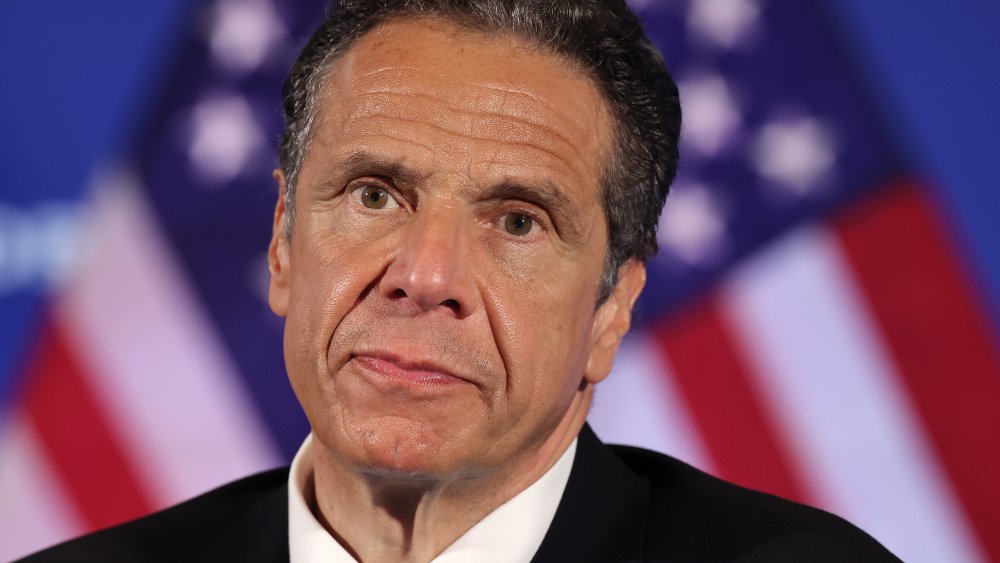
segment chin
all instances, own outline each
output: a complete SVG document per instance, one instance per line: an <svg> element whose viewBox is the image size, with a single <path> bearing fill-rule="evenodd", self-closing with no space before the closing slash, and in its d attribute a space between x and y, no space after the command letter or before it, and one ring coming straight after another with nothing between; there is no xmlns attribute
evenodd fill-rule
<svg viewBox="0 0 1000 563"><path fill-rule="evenodd" d="M355 459L356 465L363 471L377 477L423 481L438 481L455 477L468 469L458 457L463 452L468 453L468 448L463 448L457 436L449 432L443 433L434 428L405 418L388 417L372 420L356 428L357 433L352 441L359 446Z"/></svg>

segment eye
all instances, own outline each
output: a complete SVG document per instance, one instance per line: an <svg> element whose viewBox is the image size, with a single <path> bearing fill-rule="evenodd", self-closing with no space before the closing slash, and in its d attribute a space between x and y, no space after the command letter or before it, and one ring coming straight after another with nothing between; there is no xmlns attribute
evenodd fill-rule
<svg viewBox="0 0 1000 563"><path fill-rule="evenodd" d="M509 234L520 237L530 234L533 229L535 222L533 218L527 215L518 213L510 213L503 216L503 227Z"/></svg>
<svg viewBox="0 0 1000 563"><path fill-rule="evenodd" d="M388 191L384 188L376 186L365 186L358 189L354 192L362 205L371 209L386 209L399 207L398 203Z"/></svg>

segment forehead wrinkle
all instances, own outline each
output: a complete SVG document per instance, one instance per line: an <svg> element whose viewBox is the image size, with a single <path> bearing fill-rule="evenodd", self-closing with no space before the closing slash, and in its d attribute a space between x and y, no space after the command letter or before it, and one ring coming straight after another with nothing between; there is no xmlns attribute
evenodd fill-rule
<svg viewBox="0 0 1000 563"><path fill-rule="evenodd" d="M426 153L420 160L427 159L433 162L441 157L437 148L423 142L419 139L400 135L398 127L389 127L384 131L373 132L367 128L359 132L347 131L342 142L361 144L363 149L384 145L385 140L392 140L398 142L400 146L419 147ZM522 143L507 141L504 149L496 149L490 152L490 156L479 163L468 161L464 164L466 171L471 177L473 167L482 168L488 175L493 168L500 166L512 166L522 169L538 169L541 174L550 174L554 171L542 162L525 163L525 158L515 156L516 150L511 150L510 147L521 147ZM543 150L533 144L522 144L525 149L543 152L554 160L557 165L565 166L565 161L552 153ZM396 146L376 151L375 154L390 152L395 152Z"/></svg>
<svg viewBox="0 0 1000 563"><path fill-rule="evenodd" d="M386 110L390 98L398 98L402 103L396 105L402 114L404 106L411 104L414 98L422 98L436 103L443 110L468 117L479 116L521 124L530 127L541 129L571 149L578 158L591 155L581 155L573 142L560 128L552 125L551 113L559 114L558 120L574 124L578 122L578 118L561 114L553 105L518 91L510 91L497 88L481 88L495 91L499 109L471 107L469 103L458 103L450 98L399 85L393 85L367 89L356 95L360 103L356 104L359 108L352 117L366 117L370 114L363 113L366 107L373 107L385 111L384 115L394 115ZM510 102L509 97L522 95L545 107L540 111L525 111L525 106ZM475 99L480 101L484 96L466 96L453 96L461 100ZM601 121L600 109L594 120ZM581 137L586 138L587 133L581 130ZM488 102L473 104L488 106ZM438 117L437 122L447 121Z"/></svg>
<svg viewBox="0 0 1000 563"><path fill-rule="evenodd" d="M450 114L461 114L462 119L449 119L440 115L432 121L425 121L413 116L400 106L394 111L376 99L375 103L363 104L352 112L344 127L349 129L351 122L363 123L365 129L370 131L373 120L384 119L390 121L397 120L430 127L438 131L482 142L501 142L507 145L529 147L546 153L557 161L568 165L572 162L589 162L596 156L601 159L605 156L601 146L577 146L557 128L550 125L503 113L480 111L463 108L441 107ZM491 135L481 133L490 122L495 122L505 135L498 139ZM398 94L407 99L417 96L437 100L434 96L423 94ZM559 145L571 154L568 160L565 154L560 154ZM384 131L392 131L394 127L385 127ZM596 149L596 155L587 149Z"/></svg>
<svg viewBox="0 0 1000 563"><path fill-rule="evenodd" d="M400 64L385 63L377 68L365 69L362 64L352 64L343 69L343 76L360 88L381 93L424 94L427 84L421 81L421 77L433 77L435 86L444 85L445 92L454 91L456 84L450 84L451 72ZM477 89L490 92L495 96L504 98L519 97L530 103L522 108L541 106L544 111L531 113L555 114L570 122L578 122L578 111L563 111L563 104L554 104L546 96L516 82L518 77L517 73L509 73L498 82L494 76L470 77L467 82L457 85L458 89ZM539 62L555 67L566 81L574 82L586 90L597 103L593 105L595 119L600 119L602 114L610 116L610 110L603 94L590 74L558 53L553 53L521 44L516 37L509 37L512 41L511 50L524 53ZM422 85L418 88L408 86L407 74L422 75L414 80ZM487 34L480 37L487 43L495 43L498 37ZM456 100L469 100L469 94L452 95ZM389 84L380 83L386 73L392 74L388 79ZM352 53L356 58L362 55ZM512 82L507 84L504 79Z"/></svg>
<svg viewBox="0 0 1000 563"><path fill-rule="evenodd" d="M397 133L390 133L363 131L363 132L353 133L350 137L345 139L356 144L365 140L369 146L378 146L388 140L397 142L401 145L407 145L408 148L413 147L418 147L432 156L437 153L437 149L431 145L412 138L402 136ZM383 149L381 152L392 152ZM399 148L394 146L391 148Z"/></svg>
<svg viewBox="0 0 1000 563"><path fill-rule="evenodd" d="M512 107L506 102L511 98L525 98L530 101L532 105L542 106L543 112L526 112L530 116L537 114L546 118L533 120L528 117L511 116L516 119L522 119L527 122L540 122L548 121L548 115L555 115L569 123L575 123L579 122L579 116L569 112L565 112L558 106L552 103L545 98L529 91L513 87L506 87L500 84L483 83L474 85L478 88L494 92L505 101L500 107ZM603 97L597 93L589 79L585 79L586 84L599 102L595 108L594 119L599 122L607 111ZM567 138L557 131L564 142L571 144Z"/></svg>
<svg viewBox="0 0 1000 563"><path fill-rule="evenodd" d="M489 44L505 47L520 56L525 55L529 57L545 59L558 68L568 77L585 80L594 92L598 92L595 79L584 64L540 43L533 37L512 31L484 29L458 19L454 19L442 14L432 15L411 14L391 17L377 26L358 42L374 42L370 50L381 47L399 32L399 26L405 27L414 24L424 27L430 27L442 34L452 43L460 46L470 44ZM373 70L361 76L374 75L386 70L413 71L441 77L448 76L443 72L434 72L428 69L399 64ZM480 86L520 94L539 102L549 105L553 109L559 109L541 98L532 94L530 90L512 88L499 84L484 83Z"/></svg>
<svg viewBox="0 0 1000 563"><path fill-rule="evenodd" d="M422 89L408 87L398 80L405 79L405 74L410 72L428 75L447 81L448 77L445 73L414 67L386 67L369 71L355 78L356 83L368 82L372 79L380 79L383 74L391 72L397 75L391 78L391 86L377 83L367 88L365 92L405 94L409 96L418 95L427 96ZM497 96L506 98L514 96L525 98L533 104L541 105L547 110L553 113L561 113L559 107L549 102L545 97L537 95L527 89L518 88L514 86L490 82L474 82L463 86L467 88L474 88L494 92ZM592 86L588 77L582 75L575 78L588 82L588 86ZM467 96L462 96L458 98L467 98Z"/></svg>
<svg viewBox="0 0 1000 563"><path fill-rule="evenodd" d="M457 106L470 100L483 105L482 100L498 99L497 106L506 109L508 113L481 112L482 116L494 113L497 119L519 122L526 127L541 128L551 142L560 141L573 158L568 160L539 143L540 135L528 133L527 137L539 145L532 147L546 152L572 170L574 162L601 161L596 170L585 170L584 177L599 184L613 152L616 125L605 98L588 72L561 55L511 34L496 35L466 28L453 22L442 22L432 19L419 25L429 25L445 35L452 47L427 49L414 53L391 43L393 39L408 40L398 33L414 22L391 19L378 26L360 39L333 68L324 90L333 98L344 94L353 99L340 107L358 107L357 98L364 98L366 87L372 94L393 95L403 99L394 111L405 111L415 97L430 98L444 111L469 113L474 110ZM535 66L547 64L557 79L574 83L587 94L570 97L571 104L556 104L549 101L546 88L556 88L543 85L540 91L520 84L517 71L498 76L474 75L458 87L449 89L447 81L454 76L447 54L464 51L462 45L472 45L471 57L479 47L508 49L512 56L524 55ZM568 126L577 126L579 139L590 140L589 145L573 143L562 130ZM420 78L432 77L431 92L443 92L438 98L425 93L427 83ZM373 105L382 107L387 117L393 117L383 98ZM594 120L592 124L581 123L581 115L589 115ZM465 89L479 89L479 95L462 94ZM563 128L545 125L554 119ZM524 99L525 104L509 103L516 98ZM451 132L447 127L437 127L440 131ZM512 109L519 110L520 116L510 113ZM477 140L494 141L474 135ZM588 98L597 103L583 103ZM390 85L378 83L388 80Z"/></svg>
<svg viewBox="0 0 1000 563"><path fill-rule="evenodd" d="M361 134L348 132L345 138L372 137L376 139L393 139L400 142L420 146L432 153L437 153L438 149L415 139L401 136L396 128L387 128L383 131L376 132L367 126ZM563 166L573 169L571 165L573 159L568 160L553 148L547 147L536 141L505 139L501 141L506 147L519 147L544 153L553 160ZM465 132L460 135L465 139L491 143L499 142L495 137L477 135ZM373 114L365 116L365 121L376 119L416 121L395 115L387 115ZM454 129L435 123L417 122L420 127L429 127L447 133L457 133ZM579 159L580 162L587 162L587 159ZM395 129L395 133L387 132Z"/></svg>
<svg viewBox="0 0 1000 563"><path fill-rule="evenodd" d="M445 74L441 72L434 72L430 70L412 66L398 65L387 65L382 67L371 69L364 72L357 76L356 80L360 82L375 78L380 78L382 74L389 73L404 74L407 72L411 72L427 74L441 78L446 78Z"/></svg>

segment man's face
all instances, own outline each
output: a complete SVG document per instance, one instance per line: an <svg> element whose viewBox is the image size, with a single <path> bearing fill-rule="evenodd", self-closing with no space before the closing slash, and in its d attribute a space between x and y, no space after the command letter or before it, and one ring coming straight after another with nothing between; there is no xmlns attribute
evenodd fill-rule
<svg viewBox="0 0 1000 563"><path fill-rule="evenodd" d="M286 210L279 200L270 252L272 309L286 318L285 355L290 380L320 443L339 462L374 472L443 478L475 477L523 464L584 396L583 388L605 377L641 281L594 309L608 239L598 182L613 139L611 117L593 82L552 55L541 53L509 38L492 38L426 19L393 20L362 37L335 66L320 98L312 141L298 178L294 234L289 242L281 236ZM642 277L641 267L633 264L626 278Z"/></svg>

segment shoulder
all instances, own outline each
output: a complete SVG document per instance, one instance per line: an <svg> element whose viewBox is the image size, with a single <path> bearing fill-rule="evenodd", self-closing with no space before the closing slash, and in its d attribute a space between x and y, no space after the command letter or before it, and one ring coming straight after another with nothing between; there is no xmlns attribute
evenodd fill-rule
<svg viewBox="0 0 1000 563"><path fill-rule="evenodd" d="M219 551L235 555L230 549L235 545L258 554L283 551L287 559L287 467L261 473L230 483L190 500L139 519L77 538L27 557L26 562L75 561L173 561L211 558L210 554Z"/></svg>
<svg viewBox="0 0 1000 563"><path fill-rule="evenodd" d="M899 561L869 535L845 520L828 512L735 485L714 477L671 457L644 449L625 446L610 446L616 455L649 487L649 500L644 550L654 561L657 554L689 555L701 560L740 561Z"/></svg>

